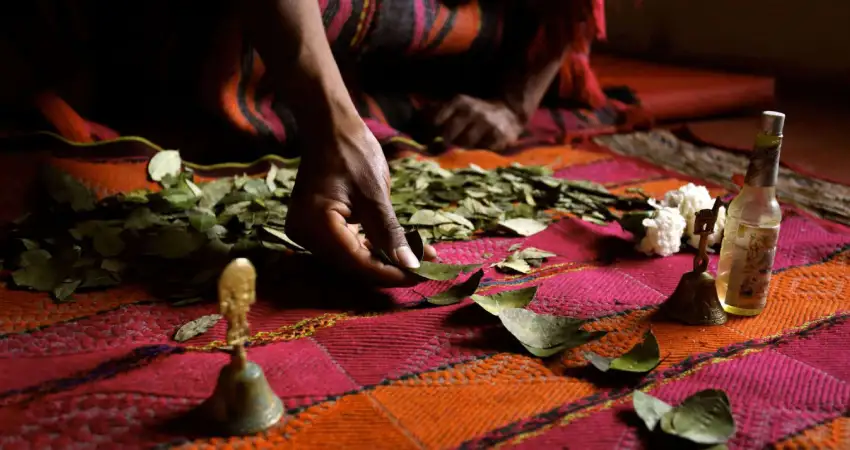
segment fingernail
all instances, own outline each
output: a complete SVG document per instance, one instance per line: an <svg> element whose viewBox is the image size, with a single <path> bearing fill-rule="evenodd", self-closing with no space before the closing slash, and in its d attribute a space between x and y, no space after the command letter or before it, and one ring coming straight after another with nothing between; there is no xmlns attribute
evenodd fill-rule
<svg viewBox="0 0 850 450"><path fill-rule="evenodd" d="M408 246L403 246L396 249L395 253L397 261L404 267L412 269L420 268L420 264L417 258L412 251Z"/></svg>

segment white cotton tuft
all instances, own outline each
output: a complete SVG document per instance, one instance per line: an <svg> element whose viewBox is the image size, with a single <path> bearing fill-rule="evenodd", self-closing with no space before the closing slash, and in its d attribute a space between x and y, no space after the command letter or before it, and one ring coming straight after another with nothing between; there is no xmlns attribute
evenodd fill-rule
<svg viewBox="0 0 850 450"><path fill-rule="evenodd" d="M705 186L698 186L691 183L689 183L676 190L670 191L666 193L661 203L663 206L677 208L680 214L686 221L687 225L685 233L688 244L696 248L699 244L699 235L694 235L695 216L698 211L712 208L714 204L714 200L708 190ZM718 213L718 217L712 234L708 236L708 246L712 246L720 242L725 224L725 207L721 207Z"/></svg>
<svg viewBox="0 0 850 450"><path fill-rule="evenodd" d="M686 222L677 209L670 207L659 207L652 217L644 219L642 223L645 228L645 234L637 246L637 250L649 255L658 255L664 257L669 256L676 253L680 250L683 233L686 227Z"/></svg>

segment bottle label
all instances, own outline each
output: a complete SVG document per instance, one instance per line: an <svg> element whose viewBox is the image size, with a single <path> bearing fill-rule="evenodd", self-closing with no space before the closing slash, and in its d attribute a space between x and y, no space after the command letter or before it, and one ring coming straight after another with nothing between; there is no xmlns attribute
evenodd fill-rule
<svg viewBox="0 0 850 450"><path fill-rule="evenodd" d="M766 302L769 291L769 285L773 268L779 232L779 226L771 227L754 227L743 224L738 227L736 243L739 252L744 255L738 276L741 282L737 292L735 306L746 309L756 309L763 308Z"/></svg>

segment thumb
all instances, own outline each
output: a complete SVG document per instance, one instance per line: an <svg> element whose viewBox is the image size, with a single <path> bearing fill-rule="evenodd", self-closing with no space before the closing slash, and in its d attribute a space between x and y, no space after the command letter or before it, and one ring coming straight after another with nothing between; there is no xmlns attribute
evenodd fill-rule
<svg viewBox="0 0 850 450"><path fill-rule="evenodd" d="M418 259L414 254L405 238L404 231L397 218L387 195L377 201L367 201L369 205L360 218L367 238L377 248L383 251L401 267L414 269L420 266Z"/></svg>

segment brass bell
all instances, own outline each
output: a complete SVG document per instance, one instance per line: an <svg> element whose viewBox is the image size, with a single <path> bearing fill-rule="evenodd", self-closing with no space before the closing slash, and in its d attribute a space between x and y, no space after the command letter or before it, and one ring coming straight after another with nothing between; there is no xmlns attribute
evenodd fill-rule
<svg viewBox="0 0 850 450"><path fill-rule="evenodd" d="M214 393L201 407L205 415L218 432L231 436L241 436L253 434L267 429L276 424L282 418L284 410L281 400L272 390L259 366L252 362L245 361L245 365L240 368L238 364L230 363L221 370Z"/></svg>
<svg viewBox="0 0 850 450"><path fill-rule="evenodd" d="M247 314L251 304L255 303L255 289L256 273L252 264L246 258L233 260L225 269L219 281L219 298L221 313L228 321L227 342L231 349L231 362L221 370L213 395L199 407L199 411L205 419L206 426L210 427L218 434L237 436L253 434L267 429L274 425L283 417L284 409L281 400L272 390L261 368L256 364L247 360L245 345L249 337Z"/></svg>
<svg viewBox="0 0 850 450"><path fill-rule="evenodd" d="M683 275L676 289L667 301L663 304L662 309L669 317L689 325L721 325L727 322L727 316L721 305L716 291L714 278L709 273L692 271Z"/></svg>
<svg viewBox="0 0 850 450"><path fill-rule="evenodd" d="M693 271L684 274L672 295L662 304L661 311L669 317L689 325L720 325L726 323L727 316L717 295L714 278L706 271L708 266L707 245L707 238L713 231L718 215L720 204L719 197L711 210L702 210L696 213L694 232L700 235L699 248L694 260Z"/></svg>

